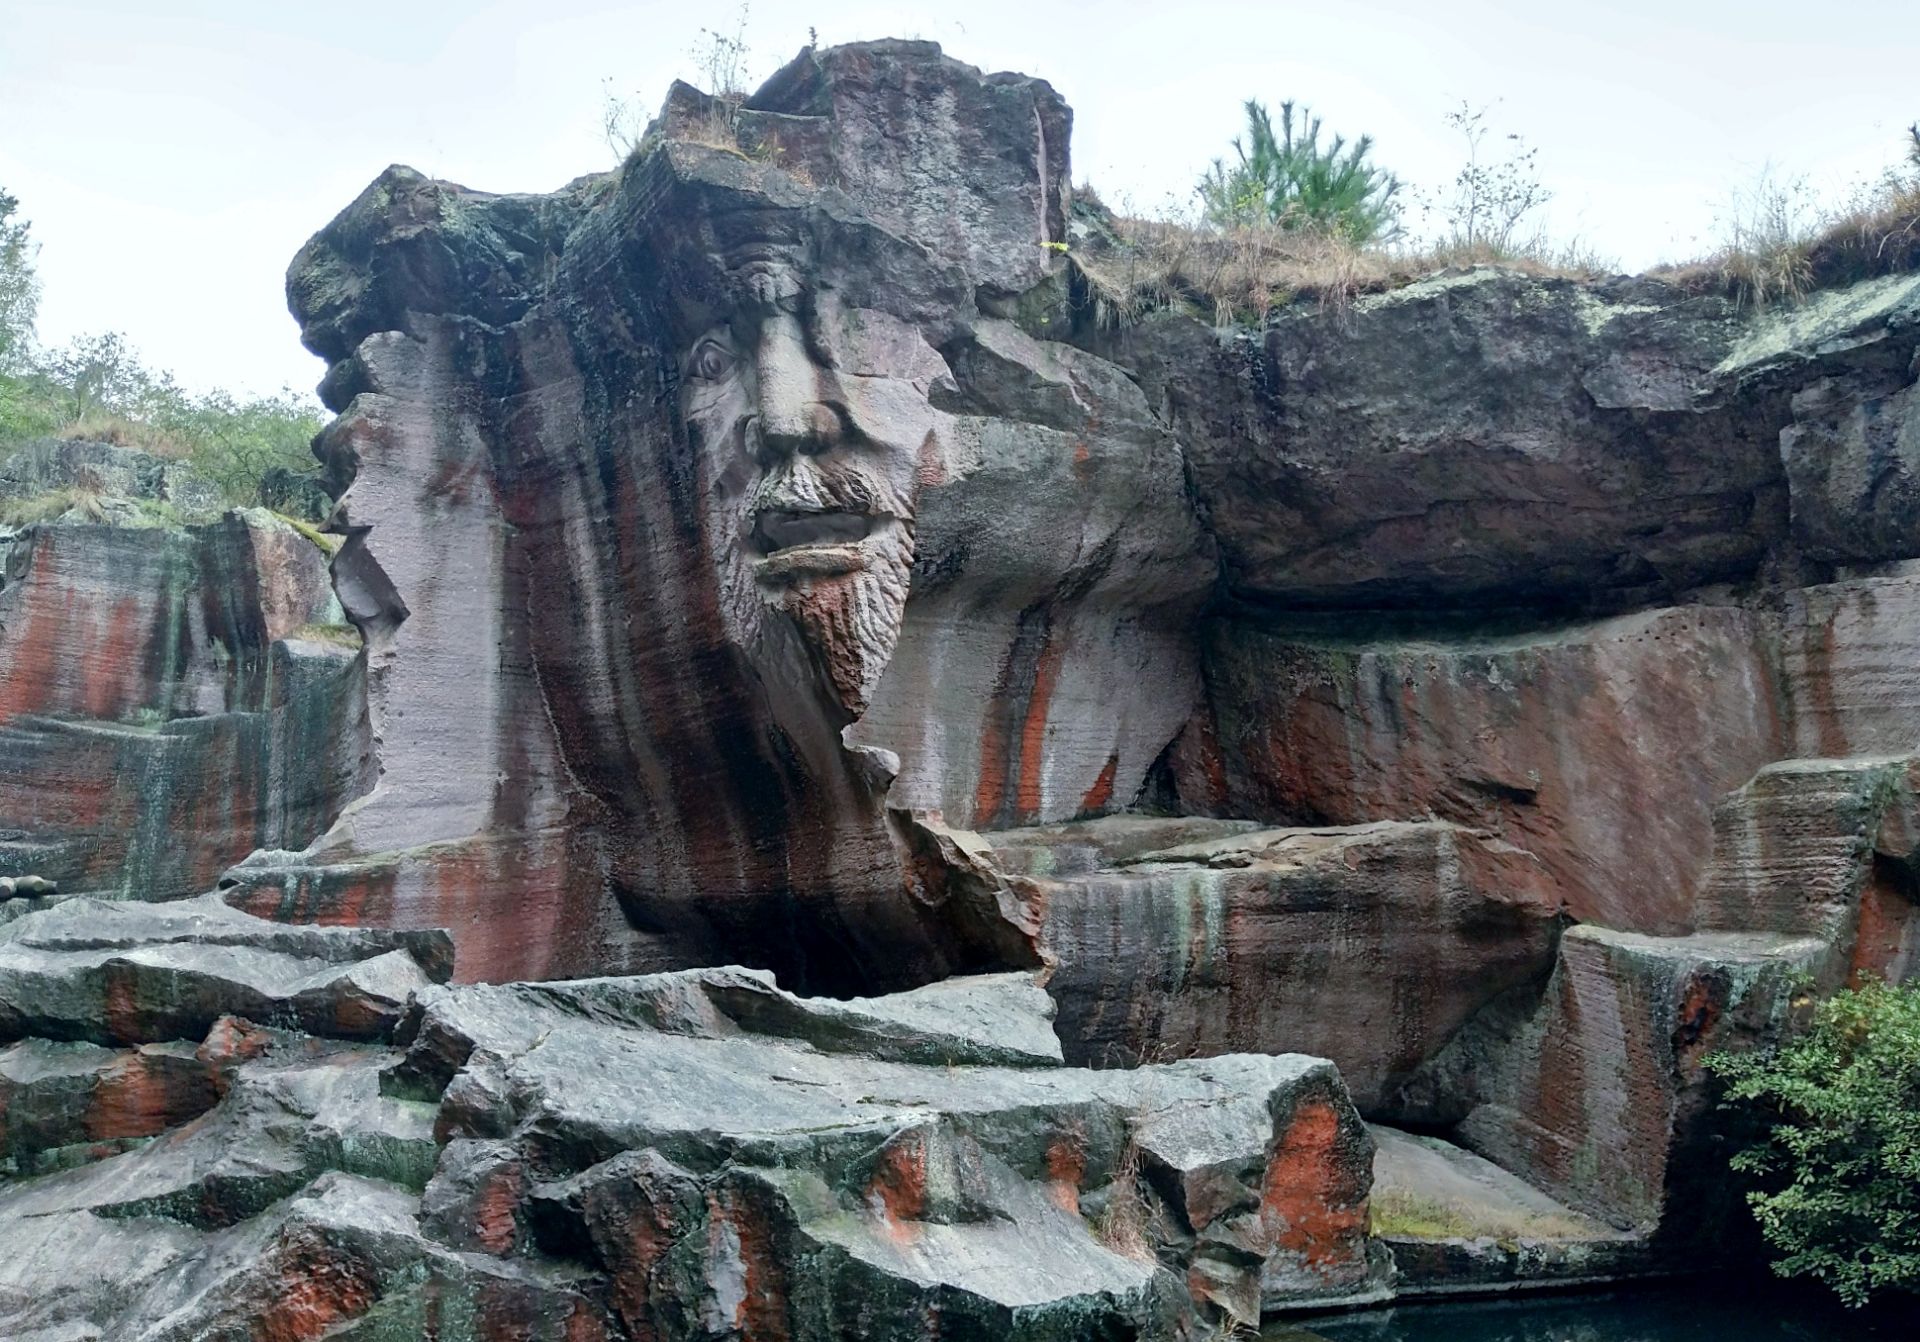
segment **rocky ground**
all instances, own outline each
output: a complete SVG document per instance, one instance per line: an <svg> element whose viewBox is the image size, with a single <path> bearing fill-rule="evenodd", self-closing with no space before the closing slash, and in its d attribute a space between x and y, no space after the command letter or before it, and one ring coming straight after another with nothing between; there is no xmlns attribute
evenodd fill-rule
<svg viewBox="0 0 1920 1342"><path fill-rule="evenodd" d="M1049 997L1025 974L970 978L876 999L812 1000L782 992L764 972L730 969L533 984L441 986L452 963L445 937L270 924L205 898L156 906L75 899L0 926L0 1148L11 1176L0 1191L0 1321L19 1342L100 1339L928 1337L1077 1338L1183 1334L1212 1319L1256 1323L1264 1306L1364 1293L1378 1279L1365 1232L1373 1143L1331 1063L1299 1055L1230 1055L1130 1070L1092 1071L1063 1067Z"/></svg>

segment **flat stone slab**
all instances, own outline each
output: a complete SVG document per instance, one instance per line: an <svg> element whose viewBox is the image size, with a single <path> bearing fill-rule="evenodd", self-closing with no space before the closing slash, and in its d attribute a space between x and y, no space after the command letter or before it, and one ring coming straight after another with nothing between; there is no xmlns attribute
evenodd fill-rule
<svg viewBox="0 0 1920 1342"><path fill-rule="evenodd" d="M1375 1235L1391 1238L1529 1240L1565 1242L1632 1239L1631 1235L1566 1207L1488 1160L1443 1140L1375 1124L1369 1126L1376 1142L1372 1220Z"/></svg>
<svg viewBox="0 0 1920 1342"><path fill-rule="evenodd" d="M1401 1298L1569 1286L1662 1272L1647 1236L1619 1230L1567 1207L1493 1163L1441 1139L1372 1124L1376 1148L1371 1232L1385 1244L1394 1261L1394 1296Z"/></svg>

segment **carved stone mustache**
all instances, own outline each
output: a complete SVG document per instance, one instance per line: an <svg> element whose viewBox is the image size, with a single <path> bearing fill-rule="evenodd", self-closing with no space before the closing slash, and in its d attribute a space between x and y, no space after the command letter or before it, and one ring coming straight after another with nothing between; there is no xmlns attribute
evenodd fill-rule
<svg viewBox="0 0 1920 1342"><path fill-rule="evenodd" d="M759 482L748 500L747 514L754 519L755 531L780 544L801 543L785 537L804 529L817 532L824 526L845 528L839 539L856 540L867 534L872 520L883 518L906 518L911 515L905 501L885 478L860 463L842 460L826 466L810 458L799 458L784 464ZM829 517L844 519L839 522L827 522Z"/></svg>

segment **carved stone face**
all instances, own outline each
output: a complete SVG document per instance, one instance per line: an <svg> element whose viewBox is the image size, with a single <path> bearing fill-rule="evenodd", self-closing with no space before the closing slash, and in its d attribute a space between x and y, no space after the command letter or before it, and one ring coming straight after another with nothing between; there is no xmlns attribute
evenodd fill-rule
<svg viewBox="0 0 1920 1342"><path fill-rule="evenodd" d="M833 289L809 282L792 246L753 243L727 256L728 314L689 342L680 365L680 413L710 484L706 518L728 631L775 684L790 676L794 632L848 720L863 713L899 636L913 559L916 480L923 459L938 451L939 414L927 401L933 382L948 375L945 364L914 328L882 312L842 307Z"/></svg>

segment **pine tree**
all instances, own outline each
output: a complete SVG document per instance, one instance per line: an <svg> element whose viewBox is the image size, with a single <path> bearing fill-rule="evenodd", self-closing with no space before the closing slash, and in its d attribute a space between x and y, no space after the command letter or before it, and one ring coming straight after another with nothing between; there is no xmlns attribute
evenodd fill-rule
<svg viewBox="0 0 1920 1342"><path fill-rule="evenodd" d="M1338 134L1322 149L1322 120L1290 101L1281 102L1278 135L1266 107L1254 99L1245 103L1248 133L1232 142L1239 162L1231 167L1217 158L1199 189L1209 222L1222 227L1267 223L1286 230L1313 229L1357 243L1386 240L1397 231L1399 181L1392 174L1366 161L1373 147L1372 137L1363 135L1350 144Z"/></svg>

